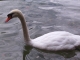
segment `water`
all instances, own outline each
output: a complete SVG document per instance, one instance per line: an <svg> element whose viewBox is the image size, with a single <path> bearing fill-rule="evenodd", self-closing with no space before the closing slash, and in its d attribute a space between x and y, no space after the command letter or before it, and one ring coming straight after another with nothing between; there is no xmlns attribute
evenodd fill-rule
<svg viewBox="0 0 80 60"><path fill-rule="evenodd" d="M80 34L79 31L80 31L79 27L80 17L80 11L78 10L80 10L79 6L80 8L79 0L63 0L65 1L59 0L26 0L24 1L1 1L0 4L0 9L1 7L0 12L0 60L23 60L23 55L25 56L26 60L80 60L80 53L78 52L74 53L74 51L71 52L70 51L68 56L66 56L68 53L67 54L63 53L59 54L51 53L53 54L49 53L45 53L40 51L33 48L32 50L28 50L29 48L30 47L25 47L24 52L23 54L23 50L24 42L23 36L22 29L19 19L18 21L18 18L15 18L8 22L9 23L4 23L4 22L9 11L11 11L11 10L16 8L21 10L22 11L27 22L26 21L29 30L29 34L31 38L32 39L33 39L46 33L53 31L64 31L62 30L66 31L76 34ZM71 58L66 58L66 57L70 57ZM71 54L72 53L74 54Z"/></svg>

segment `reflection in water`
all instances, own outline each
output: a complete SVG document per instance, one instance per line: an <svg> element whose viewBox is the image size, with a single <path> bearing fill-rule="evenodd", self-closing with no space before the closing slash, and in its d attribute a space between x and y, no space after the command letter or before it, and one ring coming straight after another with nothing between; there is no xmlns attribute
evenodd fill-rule
<svg viewBox="0 0 80 60"><path fill-rule="evenodd" d="M29 59L28 55L30 52L32 48L33 47L27 46L25 44L23 52L23 60L25 60L26 56L26 54Z"/></svg>

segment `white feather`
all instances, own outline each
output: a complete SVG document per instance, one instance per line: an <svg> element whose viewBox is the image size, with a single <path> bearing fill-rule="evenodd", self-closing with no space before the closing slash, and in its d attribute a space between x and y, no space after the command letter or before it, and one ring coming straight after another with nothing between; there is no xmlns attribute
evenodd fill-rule
<svg viewBox="0 0 80 60"><path fill-rule="evenodd" d="M72 50L76 48L74 47L80 46L80 36L72 34L68 32L64 31L54 31L56 32L51 32L43 35L30 41L30 44L32 44L32 46L42 49L49 50L57 51L60 50Z"/></svg>

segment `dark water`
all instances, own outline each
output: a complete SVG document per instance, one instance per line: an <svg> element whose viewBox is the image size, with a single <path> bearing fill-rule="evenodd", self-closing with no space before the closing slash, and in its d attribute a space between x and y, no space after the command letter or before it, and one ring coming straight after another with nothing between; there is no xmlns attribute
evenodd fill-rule
<svg viewBox="0 0 80 60"><path fill-rule="evenodd" d="M33 48L32 50L29 50L29 47L25 47L24 51L23 53L24 41L22 31L22 29L20 21L19 22L18 18L15 18L8 22L9 23L4 23L4 22L9 11L13 10L11 9L16 9L16 8L21 10L23 13L26 20L27 25L29 30L29 34L31 38L32 39L33 39L46 33L53 31L60 31L58 30L63 31L61 30L66 31L76 34L80 34L80 28L79 30L80 26L79 27L80 23L80 5L79 0L63 0L65 1L59 0L47 0L49 1L43 0L30 0L20 1L16 0L18 1L1 1L0 4L0 9L1 7L0 12L0 60L23 60L23 55L24 55L26 60L80 60L80 53L78 52L71 54L71 53L75 51L69 52L69 55L67 57L71 57L70 58L66 58L67 53L65 56L64 53L59 54L51 53L53 54L49 53L45 53L40 51Z"/></svg>

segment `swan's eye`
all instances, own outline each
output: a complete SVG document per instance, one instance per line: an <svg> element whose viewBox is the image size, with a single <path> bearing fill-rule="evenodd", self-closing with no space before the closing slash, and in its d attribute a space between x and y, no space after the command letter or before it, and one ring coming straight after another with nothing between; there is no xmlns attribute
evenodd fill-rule
<svg viewBox="0 0 80 60"><path fill-rule="evenodd" d="M12 18L14 13L12 13L10 14L6 15L11 18Z"/></svg>

